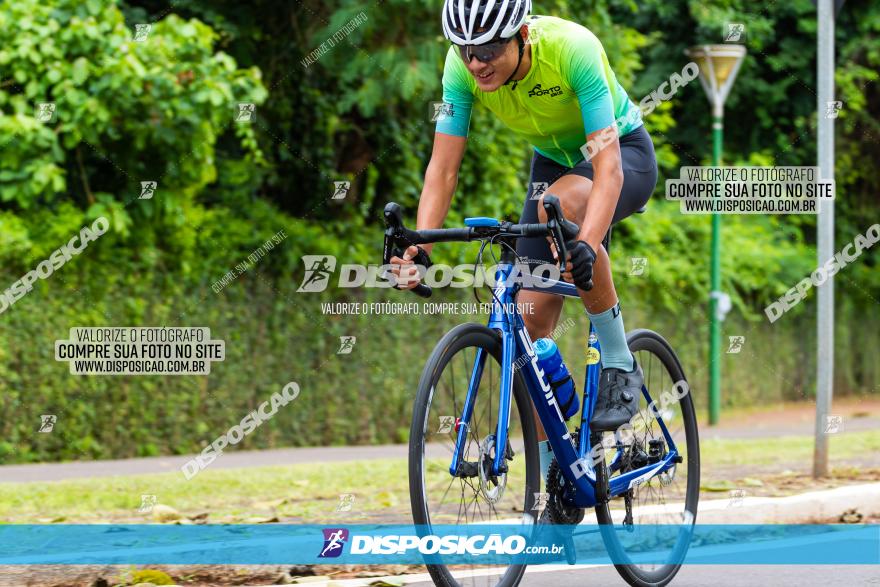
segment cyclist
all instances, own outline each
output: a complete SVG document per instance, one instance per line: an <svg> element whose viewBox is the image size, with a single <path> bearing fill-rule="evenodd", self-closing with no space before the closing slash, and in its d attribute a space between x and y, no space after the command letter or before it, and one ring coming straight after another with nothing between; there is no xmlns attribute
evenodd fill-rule
<svg viewBox="0 0 880 587"><path fill-rule="evenodd" d="M627 347L622 314L612 279L610 261L602 242L610 226L645 206L657 182L657 166L652 141L642 124L640 112L616 79L600 42L592 32L576 23L549 16L530 16L531 0L445 0L442 16L443 33L452 43L446 57L442 83L445 115L438 119L431 159L427 168L417 216L417 229L442 228L453 196L467 139L472 103L478 101L490 110L512 131L533 145L530 177L520 223L546 222L541 192L557 195L567 218L579 224L581 233L567 247L570 253L563 278L575 284L601 343L603 369L591 428L595 431L615 430L636 414L644 375ZM530 304L533 311L522 314L531 339L548 336L559 318L564 300L558 295L521 290L517 302ZM431 244L423 247L412 246L391 261L400 287L410 289L420 282L413 258L431 253ZM530 266L554 262L555 254L545 238L519 239L517 252ZM551 455L546 436L538 420L542 474L546 477Z"/></svg>

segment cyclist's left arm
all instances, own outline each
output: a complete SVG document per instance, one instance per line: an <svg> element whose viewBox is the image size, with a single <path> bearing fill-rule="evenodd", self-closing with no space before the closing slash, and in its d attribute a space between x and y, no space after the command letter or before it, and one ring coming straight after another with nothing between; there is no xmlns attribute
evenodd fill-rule
<svg viewBox="0 0 880 587"><path fill-rule="evenodd" d="M579 101L587 142L587 152L594 167L593 188L587 204L585 218L580 219L581 231L577 238L586 241L596 252L610 225L623 183L623 176L612 95L610 86L612 73L602 45L592 33L587 32L569 40L563 56L563 72Z"/></svg>
<svg viewBox="0 0 880 587"><path fill-rule="evenodd" d="M577 238L586 242L597 252L611 224L623 183L623 176L619 143L616 133L616 127L611 126L594 132L587 135L587 141L596 144L604 140L608 141L591 158L594 170L592 191L588 199L584 218L580 222L581 230Z"/></svg>

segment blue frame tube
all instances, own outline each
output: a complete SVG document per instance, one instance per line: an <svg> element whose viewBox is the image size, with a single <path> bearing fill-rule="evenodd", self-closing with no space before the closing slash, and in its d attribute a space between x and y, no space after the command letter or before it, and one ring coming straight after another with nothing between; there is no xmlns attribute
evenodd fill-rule
<svg viewBox="0 0 880 587"><path fill-rule="evenodd" d="M599 362L592 364L587 364L585 370L580 428L582 432L589 429L587 425L591 420L595 406L597 396L599 376L601 371L601 347L591 321L587 345L588 357L593 348L599 357ZM579 439L579 456L582 457L590 453L591 449L589 435L581 433Z"/></svg>
<svg viewBox="0 0 880 587"><path fill-rule="evenodd" d="M460 418L460 426L458 432L452 459L450 466L450 473L455 476L458 470L460 459L468 433L470 429L469 425L473 412L474 402L478 387L481 380L487 354L482 348L477 351L465 401Z"/></svg>
<svg viewBox="0 0 880 587"><path fill-rule="evenodd" d="M524 377L535 408L543 425L554 454L561 467L562 474L575 488L573 503L580 507L593 507L596 503L595 486L596 476L589 458L579 455L552 390L532 348L532 342L526 330L521 316L517 313L514 317L516 324L514 338L518 356L526 356L530 359L520 370Z"/></svg>

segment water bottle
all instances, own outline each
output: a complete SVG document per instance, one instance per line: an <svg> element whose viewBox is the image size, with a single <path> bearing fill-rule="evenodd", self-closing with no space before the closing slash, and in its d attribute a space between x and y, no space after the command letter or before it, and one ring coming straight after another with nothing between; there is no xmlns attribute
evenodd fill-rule
<svg viewBox="0 0 880 587"><path fill-rule="evenodd" d="M533 346L538 359L538 364L547 377L553 390L561 412L567 421L579 411L579 401L573 381L567 368L563 361L557 346L553 340L548 338L541 338L536 341Z"/></svg>

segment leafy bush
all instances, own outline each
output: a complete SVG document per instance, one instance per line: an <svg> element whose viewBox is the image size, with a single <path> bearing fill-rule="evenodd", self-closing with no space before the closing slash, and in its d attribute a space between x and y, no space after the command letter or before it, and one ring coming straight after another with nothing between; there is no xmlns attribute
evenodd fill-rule
<svg viewBox="0 0 880 587"><path fill-rule="evenodd" d="M267 95L257 68L238 69L232 57L212 49L217 36L206 24L171 14L153 26L147 42L137 42L112 0L41 2L28 0L3 4L0 10L0 65L13 76L0 87L0 140L5 155L0 159L0 198L7 208L3 222L17 227L1 253L4 265L22 268L56 246L56 232L67 234L100 215L109 218L114 235L114 258L121 254L134 264L154 265L160 262L186 274L195 236L188 215L197 213L196 196L218 180L214 146L222 133L234 134L241 148L239 159L257 167L263 162L251 125L233 123L237 101L261 104ZM42 124L34 115L40 103L55 104L53 119ZM139 199L142 181L158 181L157 195L152 199ZM50 233L46 233L47 220L51 220ZM25 248L30 255L15 254Z"/></svg>

